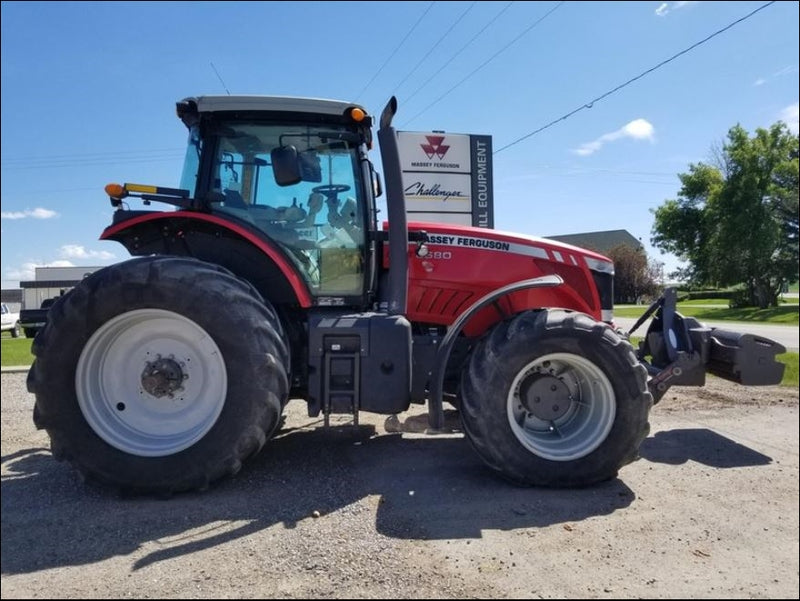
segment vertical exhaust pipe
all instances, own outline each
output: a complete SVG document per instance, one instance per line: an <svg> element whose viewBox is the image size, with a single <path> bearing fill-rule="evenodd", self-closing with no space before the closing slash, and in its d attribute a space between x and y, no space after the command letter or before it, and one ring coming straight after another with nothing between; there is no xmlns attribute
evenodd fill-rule
<svg viewBox="0 0 800 601"><path fill-rule="evenodd" d="M393 96L388 102L381 115L378 137L386 185L388 222L389 222L389 253L390 265L389 274L388 313L394 315L405 315L407 304L408 274L408 242L407 219L402 180L402 175L396 131L390 124L397 110L397 99Z"/></svg>

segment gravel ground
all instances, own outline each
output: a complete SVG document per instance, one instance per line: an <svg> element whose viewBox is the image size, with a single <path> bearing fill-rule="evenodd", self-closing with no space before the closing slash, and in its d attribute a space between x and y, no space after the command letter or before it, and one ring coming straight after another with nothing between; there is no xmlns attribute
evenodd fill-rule
<svg viewBox="0 0 800 601"><path fill-rule="evenodd" d="M306 415L302 403L290 403L286 430L234 477L203 493L179 495L170 499L124 498L81 482L67 465L52 460L46 434L35 431L31 418L33 399L25 390L25 374L2 373L2 598L766 598L798 598L798 391L779 387L741 388L713 378L705 389L672 389L651 414L652 433L641 446L642 459L624 468L614 481L583 490L516 489L488 473L464 439L454 418L450 434L425 435L423 407L388 422L381 416L362 415L360 427L337 422L327 430Z"/></svg>

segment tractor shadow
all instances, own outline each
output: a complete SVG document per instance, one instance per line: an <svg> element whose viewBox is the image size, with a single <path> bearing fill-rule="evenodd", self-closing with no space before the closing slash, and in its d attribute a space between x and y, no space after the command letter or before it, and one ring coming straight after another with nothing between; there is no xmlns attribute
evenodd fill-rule
<svg viewBox="0 0 800 601"><path fill-rule="evenodd" d="M648 461L673 465L683 464L691 460L711 467L722 468L753 467L767 465L772 462L772 458L708 429L697 428L695 429L681 429L662 431L646 439L640 447L640 456Z"/></svg>
<svg viewBox="0 0 800 601"><path fill-rule="evenodd" d="M59 567L88 565L114 557L136 554L131 570L247 538L275 525L291 530L303 521L338 512L354 512L381 536L409 540L481 539L483 530L538 529L613 513L631 506L636 494L618 478L586 489L542 489L517 487L495 476L481 461L458 431L442 437L410 433L388 433L372 425L317 427L308 418L307 425L283 431L248 462L237 476L223 480L205 492L180 494L167 499L122 496L79 480L74 469L54 460L47 449L33 447L2 457L2 575L30 573ZM651 461L676 462L688 460L693 434L672 432L646 440L643 455ZM712 452L706 455L729 467L757 457L732 442L718 451L723 455L733 449L734 456L723 461ZM142 553L144 546L156 549Z"/></svg>

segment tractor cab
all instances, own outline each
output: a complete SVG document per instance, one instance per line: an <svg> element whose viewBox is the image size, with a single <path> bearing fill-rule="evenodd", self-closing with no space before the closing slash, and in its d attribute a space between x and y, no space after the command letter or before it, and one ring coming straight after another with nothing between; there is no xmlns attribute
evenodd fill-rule
<svg viewBox="0 0 800 601"><path fill-rule="evenodd" d="M134 184L110 184L105 188L116 210L113 222L102 237L120 241L133 255L162 254L188 255L221 265L253 282L262 294L277 301L306 308L313 306L332 306L362 309L372 305L377 297L379 246L377 240L375 199L381 192L380 180L367 155L372 143L372 120L360 106L339 101L299 98L240 96L200 96L177 102L177 115L190 131L180 183L178 189ZM140 197L147 206L155 201L178 206L178 212L129 210L124 200L130 196ZM194 224L187 229L187 218Z"/></svg>
<svg viewBox="0 0 800 601"><path fill-rule="evenodd" d="M180 188L192 191L197 208L238 219L263 233L281 247L305 282L312 296L319 298L340 298L362 296L371 279L370 274L374 267L374 253L369 250L370 232L375 230L374 192L377 176L367 158L371 120L360 107L335 101L302 100L310 106L298 104L298 99L233 97L199 97L178 103L178 114L190 130Z"/></svg>

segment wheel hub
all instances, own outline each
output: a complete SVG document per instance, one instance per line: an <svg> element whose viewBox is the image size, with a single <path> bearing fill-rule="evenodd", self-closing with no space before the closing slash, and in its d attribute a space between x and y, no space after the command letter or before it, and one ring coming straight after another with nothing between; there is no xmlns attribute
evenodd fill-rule
<svg viewBox="0 0 800 601"><path fill-rule="evenodd" d="M146 392L154 397L159 398L166 396L172 398L175 392L183 389L183 381L189 376L183 373L182 367L171 354L169 358L164 358L158 355L156 360L151 362L147 362L141 376L141 385Z"/></svg>
<svg viewBox="0 0 800 601"><path fill-rule="evenodd" d="M547 374L532 374L523 381L520 386L520 400L527 411L537 418L546 421L555 421L567 412L572 401L572 397L566 384L557 377Z"/></svg>

